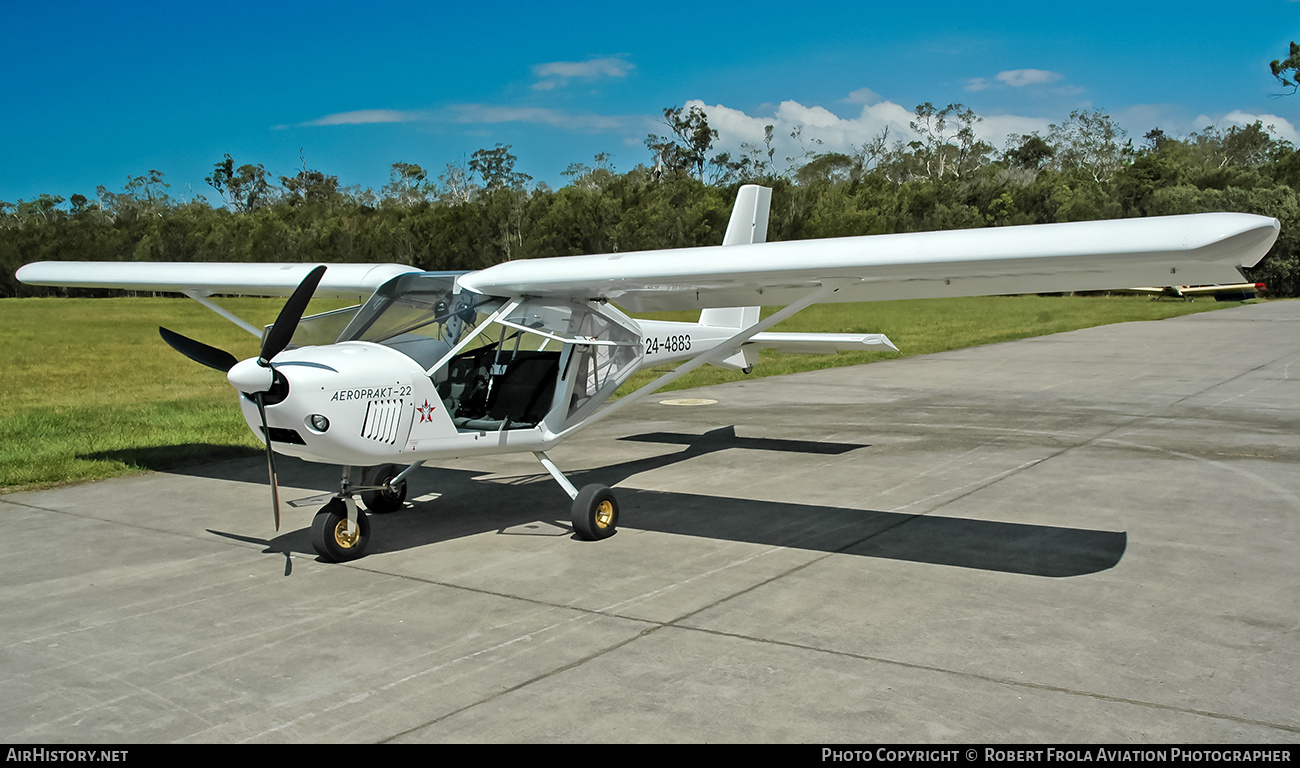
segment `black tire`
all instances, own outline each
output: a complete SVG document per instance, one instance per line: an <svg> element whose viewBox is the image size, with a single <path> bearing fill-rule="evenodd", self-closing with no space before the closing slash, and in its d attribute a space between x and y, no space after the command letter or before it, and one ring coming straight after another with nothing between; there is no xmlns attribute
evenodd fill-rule
<svg viewBox="0 0 1300 768"><path fill-rule="evenodd" d="M585 540L598 540L607 538L615 533L618 520L618 505L611 489L602 485L594 484L583 487L574 500L572 510L572 523L578 537Z"/></svg>
<svg viewBox="0 0 1300 768"><path fill-rule="evenodd" d="M407 494L407 484L405 478L391 490L382 489L378 490L362 491L360 496L367 510L377 514L384 514L401 509ZM363 474L362 485L369 486L382 486L402 471L403 467L393 464L386 464L367 469Z"/></svg>
<svg viewBox="0 0 1300 768"><path fill-rule="evenodd" d="M365 512L358 510L357 527L357 535L351 538L347 537L347 509L343 500L336 497L319 510L313 520L311 532L312 546L320 557L328 562L347 562L364 556L368 547L370 535L370 524Z"/></svg>

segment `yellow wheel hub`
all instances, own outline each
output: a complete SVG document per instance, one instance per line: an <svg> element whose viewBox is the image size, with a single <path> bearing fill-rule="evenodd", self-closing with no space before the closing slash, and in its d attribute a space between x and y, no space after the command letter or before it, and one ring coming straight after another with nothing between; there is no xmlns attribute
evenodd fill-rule
<svg viewBox="0 0 1300 768"><path fill-rule="evenodd" d="M595 518L595 522L598 527L603 529L608 527L612 524L614 515L614 508L612 502L605 500L600 502L596 510Z"/></svg>
<svg viewBox="0 0 1300 768"><path fill-rule="evenodd" d="M335 541L341 548L348 549L354 547L358 543L360 536L360 526L358 525L352 533L349 533L349 522L347 518L343 518L336 526L334 530L334 537Z"/></svg>

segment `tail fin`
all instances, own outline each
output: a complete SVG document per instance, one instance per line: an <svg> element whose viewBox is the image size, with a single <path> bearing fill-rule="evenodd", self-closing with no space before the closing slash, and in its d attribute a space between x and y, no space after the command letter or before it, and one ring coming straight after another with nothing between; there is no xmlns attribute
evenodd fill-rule
<svg viewBox="0 0 1300 768"><path fill-rule="evenodd" d="M772 189L753 185L745 185L740 188L723 241L724 246L760 243L766 242ZM732 328L738 332L757 323L760 318L760 307L711 308L702 310L699 323L706 326ZM757 362L758 352L756 348L745 346L734 354L714 364L728 368L748 370Z"/></svg>
<svg viewBox="0 0 1300 768"><path fill-rule="evenodd" d="M746 185L741 187L738 193L724 238L723 245L762 243L766 241L772 189L753 185Z"/></svg>

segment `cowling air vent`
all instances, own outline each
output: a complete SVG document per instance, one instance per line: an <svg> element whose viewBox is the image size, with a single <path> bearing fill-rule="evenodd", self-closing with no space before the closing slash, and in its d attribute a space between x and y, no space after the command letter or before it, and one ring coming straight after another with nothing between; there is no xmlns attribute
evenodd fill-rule
<svg viewBox="0 0 1300 768"><path fill-rule="evenodd" d="M362 437L384 443L395 444L397 439L398 429L402 406L402 401L398 399L370 400L361 434Z"/></svg>
<svg viewBox="0 0 1300 768"><path fill-rule="evenodd" d="M299 445L306 445L306 442L296 430L274 427L270 427L269 432L271 441Z"/></svg>

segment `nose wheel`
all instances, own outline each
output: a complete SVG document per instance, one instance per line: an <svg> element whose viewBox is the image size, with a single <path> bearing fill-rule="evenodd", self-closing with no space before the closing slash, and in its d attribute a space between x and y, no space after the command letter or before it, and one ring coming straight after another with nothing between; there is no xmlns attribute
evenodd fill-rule
<svg viewBox="0 0 1300 768"><path fill-rule="evenodd" d="M311 531L311 540L313 548L322 559L331 562L344 562L358 559L366 553L370 537L370 524L366 513L357 509L355 525L349 521L348 506L345 499L336 497L320 509L313 520Z"/></svg>

